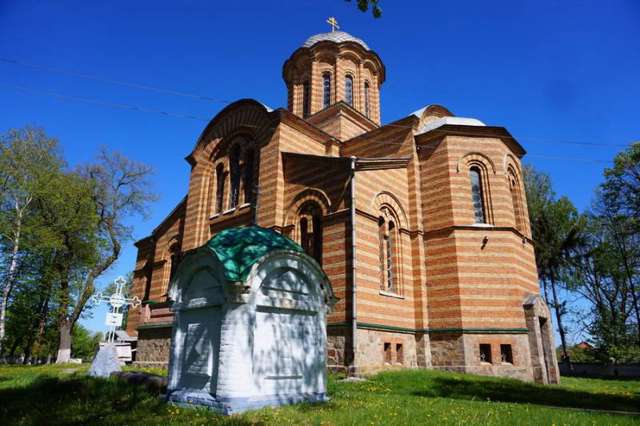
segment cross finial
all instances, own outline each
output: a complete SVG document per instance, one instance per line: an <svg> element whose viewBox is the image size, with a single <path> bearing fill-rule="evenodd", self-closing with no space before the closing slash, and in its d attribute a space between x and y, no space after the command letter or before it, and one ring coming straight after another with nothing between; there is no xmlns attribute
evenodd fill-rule
<svg viewBox="0 0 640 426"><path fill-rule="evenodd" d="M336 29L340 29L340 28L337 21L335 17L329 17L326 21L331 27L332 28L332 32L336 31Z"/></svg>

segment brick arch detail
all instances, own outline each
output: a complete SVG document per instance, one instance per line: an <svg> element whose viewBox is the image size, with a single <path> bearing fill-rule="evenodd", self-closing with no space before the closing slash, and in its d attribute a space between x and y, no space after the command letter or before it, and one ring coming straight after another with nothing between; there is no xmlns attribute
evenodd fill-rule
<svg viewBox="0 0 640 426"><path fill-rule="evenodd" d="M408 229L408 222L405 210L402 206L400 202L395 195L387 191L381 191L373 197L371 204L371 208L376 212L380 211L382 207L386 206L390 207L391 210L395 216L396 216L401 229Z"/></svg>
<svg viewBox="0 0 640 426"><path fill-rule="evenodd" d="M503 158L503 172L508 175L509 167L513 168L516 175L522 181L522 172L518 162L514 156L510 153L506 153Z"/></svg>
<svg viewBox="0 0 640 426"><path fill-rule="evenodd" d="M175 235L168 239L166 244L163 248L162 253L161 260L168 260L170 252L172 247L177 244L180 248L181 244L181 239L179 234L175 234Z"/></svg>
<svg viewBox="0 0 640 426"><path fill-rule="evenodd" d="M273 121L267 109L257 101L246 99L234 103L228 106L215 116L203 131L199 137L195 147L190 157L198 161L208 161L219 146L224 141L239 135L243 135L249 139L257 141L263 141L272 130L273 126Z"/></svg>
<svg viewBox="0 0 640 426"><path fill-rule="evenodd" d="M322 215L325 216L329 213L331 206L331 201L325 192L319 189L313 188L308 188L301 191L294 197L293 201L286 210L286 215L284 221L284 227L286 227L294 224L296 218L299 210L306 202L311 201L316 202L322 211Z"/></svg>
<svg viewBox="0 0 640 426"><path fill-rule="evenodd" d="M460 157L457 163L456 171L459 173L465 168L469 168L473 165L478 165L486 172L490 171L494 174L496 174L496 168L494 162L490 158L483 154L478 152L470 152Z"/></svg>

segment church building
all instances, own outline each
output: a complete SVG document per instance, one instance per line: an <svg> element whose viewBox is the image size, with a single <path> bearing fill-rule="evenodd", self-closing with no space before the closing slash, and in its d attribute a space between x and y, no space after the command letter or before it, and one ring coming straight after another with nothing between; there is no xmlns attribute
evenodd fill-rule
<svg viewBox="0 0 640 426"><path fill-rule="evenodd" d="M190 170L190 181L184 197L150 235L137 242L138 255L134 271L134 293L145 302L129 314L127 332L138 337L137 364L155 366L167 365L173 320L167 293L170 282L182 257L226 228L255 224L278 232L299 243L327 274L338 301L327 319L328 368L358 375L393 368L430 368L512 377L542 383L557 383L559 378L550 313L540 295L521 166L525 150L504 127L487 125L478 119L459 117L442 105L427 105L394 122L381 124L381 92L388 73L379 55L362 40L333 27L333 31L310 36L283 64L282 74L287 90L287 108L272 109L255 100L242 99L228 105L209 122L186 157Z"/></svg>

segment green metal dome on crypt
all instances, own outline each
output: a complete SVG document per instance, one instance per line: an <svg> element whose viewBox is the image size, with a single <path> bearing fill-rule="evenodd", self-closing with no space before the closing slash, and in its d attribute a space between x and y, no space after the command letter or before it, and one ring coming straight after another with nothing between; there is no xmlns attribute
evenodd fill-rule
<svg viewBox="0 0 640 426"><path fill-rule="evenodd" d="M225 277L231 281L244 281L254 263L270 252L278 250L286 250L304 253L303 248L292 240L272 230L257 226L245 226L226 229L218 233L203 246L211 250L223 265Z"/></svg>

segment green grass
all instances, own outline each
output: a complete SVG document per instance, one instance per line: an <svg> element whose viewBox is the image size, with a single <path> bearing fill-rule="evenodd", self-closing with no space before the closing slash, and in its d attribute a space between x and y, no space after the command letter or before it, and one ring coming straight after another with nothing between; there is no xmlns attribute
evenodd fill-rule
<svg viewBox="0 0 640 426"><path fill-rule="evenodd" d="M125 425L232 424L353 424L362 425L375 424L500 425L615 425L640 424L640 416L606 414L583 409L600 410L640 411L640 381L624 381L564 378L561 386L541 386L510 380L423 370L409 370L381 373L364 382L342 382L331 376L329 388L331 401L325 404L302 404L274 409L265 409L230 417L221 417L207 411L181 408L168 405L142 387L133 386L116 380L93 379L85 375L86 367L68 365L32 367L0 366L0 425L54 425L121 424Z"/></svg>

